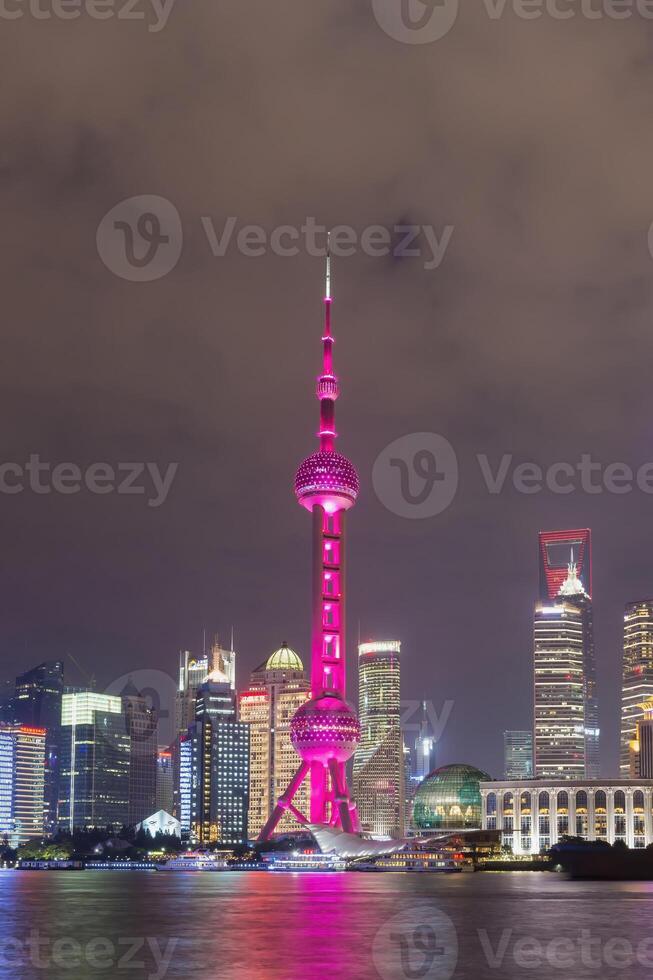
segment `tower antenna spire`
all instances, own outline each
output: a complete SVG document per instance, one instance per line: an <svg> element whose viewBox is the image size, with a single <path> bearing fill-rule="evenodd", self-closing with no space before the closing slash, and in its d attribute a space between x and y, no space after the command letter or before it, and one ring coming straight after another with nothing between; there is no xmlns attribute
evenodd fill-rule
<svg viewBox="0 0 653 980"><path fill-rule="evenodd" d="M333 372L333 348L334 340L331 328L331 308L332 304L331 285L331 264L330 231L327 235L324 308L324 329L322 338L323 354L322 375L318 378L317 391L317 396L320 402L320 427L319 434L321 451L332 452L337 434L335 426L335 402L339 393L338 381Z"/></svg>
<svg viewBox="0 0 653 980"><path fill-rule="evenodd" d="M330 234L330 230L327 234L326 259L326 276L325 297L325 301L331 301L331 269Z"/></svg>

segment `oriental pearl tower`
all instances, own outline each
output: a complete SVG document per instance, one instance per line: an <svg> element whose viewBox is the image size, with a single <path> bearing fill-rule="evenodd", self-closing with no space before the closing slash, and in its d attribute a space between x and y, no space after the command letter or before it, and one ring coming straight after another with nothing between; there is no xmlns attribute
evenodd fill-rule
<svg viewBox="0 0 653 980"><path fill-rule="evenodd" d="M298 709L291 721L291 741L301 760L298 770L276 805L259 838L262 842L270 838L285 811L289 810L301 824L327 824L350 833L359 830L358 814L347 784L345 764L353 754L360 737L360 727L355 711L346 700L345 633L345 515L356 501L360 485L356 469L346 457L335 451L335 402L339 394L339 382L333 371L333 338L331 328L331 295L330 252L327 244L326 285L324 302L323 369L317 380L316 393L320 406L319 449L301 463L295 478L295 492L298 502L312 515L312 585L311 698ZM310 818L303 814L292 802L302 782L310 776Z"/></svg>

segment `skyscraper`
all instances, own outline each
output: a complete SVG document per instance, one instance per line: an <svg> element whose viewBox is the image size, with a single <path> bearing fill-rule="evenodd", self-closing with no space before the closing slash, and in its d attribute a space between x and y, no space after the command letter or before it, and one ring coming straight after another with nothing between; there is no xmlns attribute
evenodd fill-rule
<svg viewBox="0 0 653 980"><path fill-rule="evenodd" d="M395 640L361 643L358 650L359 684L359 717L361 728L361 739L354 755L353 772L353 790L357 803L362 829L377 835L403 837L404 813L403 743L401 732L400 657L401 643Z"/></svg>
<svg viewBox="0 0 653 980"><path fill-rule="evenodd" d="M512 730L504 732L504 776L506 780L528 779L533 778L533 731L522 731Z"/></svg>
<svg viewBox="0 0 653 980"><path fill-rule="evenodd" d="M638 721L644 717L643 703L653 699L653 600L643 600L626 604L624 620L623 659L623 670L621 716L620 771L623 778L627 778L631 770L630 745L636 739Z"/></svg>
<svg viewBox="0 0 653 980"><path fill-rule="evenodd" d="M642 702L643 716L637 721L637 731L636 762L631 773L631 778L653 779L653 701Z"/></svg>
<svg viewBox="0 0 653 980"><path fill-rule="evenodd" d="M60 758L59 803L58 823L71 830L77 827L100 827L127 824L128 816L130 757L130 739L123 702L120 697L86 691L64 694L62 700L62 732Z"/></svg>
<svg viewBox="0 0 653 980"><path fill-rule="evenodd" d="M568 569L570 554L573 550L577 574L585 585L587 594L592 596L592 546L590 529L539 532L539 600L545 602L558 596L562 586L568 576Z"/></svg>
<svg viewBox="0 0 653 980"><path fill-rule="evenodd" d="M218 843L229 845L246 843L248 835L247 823L249 784L249 730L247 724L237 721L236 694L232 691L227 675L219 679L207 680L197 691L195 720L188 728L188 738L190 745L190 828L191 840L204 844ZM186 808L182 792L182 815ZM186 829L182 818L182 832Z"/></svg>
<svg viewBox="0 0 653 980"><path fill-rule="evenodd" d="M16 847L32 839L41 837L44 832L44 783L46 744L46 730L25 725L2 723L0 727L0 839L7 837L12 847Z"/></svg>
<svg viewBox="0 0 653 980"><path fill-rule="evenodd" d="M46 829L51 832L56 828L58 796L59 760L59 747L62 697L64 686L64 664L59 661L47 661L16 677L14 709L16 717L23 725L46 729L45 760L45 801L44 824Z"/></svg>
<svg viewBox="0 0 653 980"><path fill-rule="evenodd" d="M173 758L173 813L182 823L182 832L188 831L181 816L181 741L186 738L189 726L195 721L195 702L199 686L204 682L214 666L208 654L204 653L202 657L196 658L187 650L179 653L179 677L175 707L176 738L172 746Z"/></svg>
<svg viewBox="0 0 653 980"><path fill-rule="evenodd" d="M178 796L176 802L176 807L181 827L181 834L183 839L189 840L191 836L193 781L193 739L190 729L184 735L180 736L178 743Z"/></svg>
<svg viewBox="0 0 653 980"><path fill-rule="evenodd" d="M174 803L174 776L172 752L166 748L159 747L157 755L156 784L156 792L155 811L163 810L171 815Z"/></svg>
<svg viewBox="0 0 653 980"><path fill-rule="evenodd" d="M10 842L14 831L13 812L14 762L15 752L14 740L11 735L8 723L0 723L0 843L5 839Z"/></svg>
<svg viewBox="0 0 653 980"><path fill-rule="evenodd" d="M300 656L285 643L274 652L252 673L249 688L239 695L239 720L249 723L250 733L250 789L248 829L251 837L257 836L270 817L274 803L290 782L297 768L297 755L290 739L290 726L292 718L300 706L310 698L310 687ZM304 782L297 791L294 805L301 811L307 811L309 800L309 786ZM291 811L287 811L277 827L280 832L298 829L298 823Z"/></svg>
<svg viewBox="0 0 653 980"><path fill-rule="evenodd" d="M212 665L212 669L216 669L225 674L232 689L235 690L236 686L236 653L233 648L233 630L230 648L222 648L217 635L211 649L210 658Z"/></svg>
<svg viewBox="0 0 653 980"><path fill-rule="evenodd" d="M14 683L9 681L0 682L0 722L11 724L18 722L16 710L15 687Z"/></svg>
<svg viewBox="0 0 653 980"><path fill-rule="evenodd" d="M302 823L308 818L292 802L310 772L310 823L331 823L349 833L359 827L357 811L348 789L345 765L354 752L361 731L355 712L346 700L345 641L345 575L346 513L356 502L360 484L355 468L347 458L335 451L335 402L339 394L339 382L333 371L333 338L331 330L331 299L330 260L327 248L327 267L324 305L323 370L317 381L316 393L320 404L319 450L305 459L298 469L295 480L295 493L299 504L312 514L313 534L311 699L298 709L291 722L291 740L301 759L301 764L279 800L260 836L265 841L272 835L287 809Z"/></svg>
<svg viewBox="0 0 653 980"><path fill-rule="evenodd" d="M426 701L421 701L417 733L413 740L410 770L411 792L415 790L421 781L436 768L435 735Z"/></svg>
<svg viewBox="0 0 653 980"><path fill-rule="evenodd" d="M134 826L153 814L156 809L157 753L157 731L158 719L156 711L132 684L122 693L122 697L126 728L129 739L128 825Z"/></svg>
<svg viewBox="0 0 653 980"><path fill-rule="evenodd" d="M591 535L589 530L545 532L540 534L540 580L541 598L535 609L534 632L534 773L537 778L599 778L599 734L591 593L585 587L580 577L580 566L591 584ZM561 565L563 550L569 546L566 576L562 576Z"/></svg>
<svg viewBox="0 0 653 980"><path fill-rule="evenodd" d="M176 718L177 732L181 735L185 733L195 717L195 701L198 688L206 679L208 675L215 666L206 654L200 658L196 658L188 651L181 651L179 657L179 680L176 703Z"/></svg>

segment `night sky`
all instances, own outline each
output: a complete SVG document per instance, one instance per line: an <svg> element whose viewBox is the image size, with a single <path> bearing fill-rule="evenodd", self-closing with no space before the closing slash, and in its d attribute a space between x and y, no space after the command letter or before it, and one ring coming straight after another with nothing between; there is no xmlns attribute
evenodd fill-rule
<svg viewBox="0 0 653 980"><path fill-rule="evenodd" d="M310 519L295 503L291 484L297 464L315 447L324 261L312 255L247 257L232 244L224 257L213 257L202 222L299 226L311 215L323 226L424 225L455 228L441 266L426 271L423 257L334 257L336 368L341 379L338 447L358 466L363 490L349 522L349 691L354 698L356 635L401 638L404 698L456 702L438 750L439 763L466 761L501 776L503 729L531 727L532 610L537 594L537 531L586 525L593 530L595 622L604 774L616 771L623 604L653 594L651 494L552 493L487 492L476 456L548 465L590 454L596 461L637 466L652 460L653 264L646 237L653 218L653 21L519 19L511 9L492 21L481 4L467 4L451 33L432 44L402 44L381 31L368 0L223 3L178 0L164 29L152 33L143 21L17 19L0 25L0 181L2 262L1 461L23 464L32 453L53 464L140 461L180 464L170 495L157 509L139 495L0 493L2 556L0 567L2 677L70 652L101 688L131 669L175 671L179 648L200 649L203 632L237 633L239 684L284 638L308 660ZM422 520L401 518L382 505L371 486L373 461L390 442L408 433L440 433L454 446L460 469L458 496L443 514ZM184 247L176 268L155 282L132 282L114 275L97 255L96 230L105 213L134 195L161 195L179 209ZM84 684L84 675L69 661L67 681Z"/></svg>

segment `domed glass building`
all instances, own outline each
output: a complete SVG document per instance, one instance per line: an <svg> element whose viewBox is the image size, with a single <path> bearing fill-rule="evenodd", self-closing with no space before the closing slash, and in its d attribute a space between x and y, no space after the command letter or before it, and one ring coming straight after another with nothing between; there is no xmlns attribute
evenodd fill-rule
<svg viewBox="0 0 653 980"><path fill-rule="evenodd" d="M423 780L416 792L413 809L413 824L417 831L444 831L480 829L482 820L482 806L479 782L492 779L487 773L466 764L454 764L436 769Z"/></svg>

